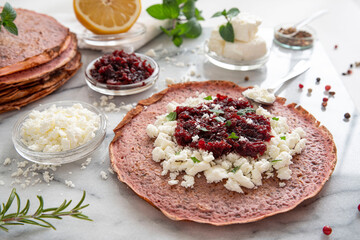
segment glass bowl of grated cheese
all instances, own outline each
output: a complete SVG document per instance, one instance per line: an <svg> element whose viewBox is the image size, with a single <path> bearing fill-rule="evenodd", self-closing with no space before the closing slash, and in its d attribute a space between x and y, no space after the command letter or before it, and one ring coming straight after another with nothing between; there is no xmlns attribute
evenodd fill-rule
<svg viewBox="0 0 360 240"><path fill-rule="evenodd" d="M12 140L15 148L18 153L27 160L41 164L45 164L56 165L68 163L82 159L90 155L98 148L105 138L106 132L106 117L99 109L92 105L84 102L74 101L60 101L41 105L21 116L15 124L12 131Z"/></svg>

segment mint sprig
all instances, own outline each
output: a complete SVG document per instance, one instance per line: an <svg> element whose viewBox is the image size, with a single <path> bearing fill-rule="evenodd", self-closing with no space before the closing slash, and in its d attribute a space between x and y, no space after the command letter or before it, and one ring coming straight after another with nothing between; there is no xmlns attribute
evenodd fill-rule
<svg viewBox="0 0 360 240"><path fill-rule="evenodd" d="M230 42L234 42L235 38L234 30L232 25L231 23L231 19L239 14L240 12L238 8L231 8L230 10L226 11L226 9L220 12L216 12L212 17L212 18L217 17L224 16L227 21L227 23L220 26L219 28L219 32L221 36L225 41Z"/></svg>
<svg viewBox="0 0 360 240"><path fill-rule="evenodd" d="M17 16L16 12L8 2L6 2L1 13L0 14L0 32L1 30L1 26L4 26L5 29L12 34L17 35L18 35L18 31L17 27L14 22Z"/></svg>
<svg viewBox="0 0 360 240"><path fill-rule="evenodd" d="M196 8L195 4L196 0L163 0L163 4L157 4L153 5L146 9L150 16L157 19L161 20L170 19L172 22L172 26L169 28L160 27L162 31L172 38L173 43L178 47L183 43L183 38L196 38L202 34L202 28L199 22L204 19L201 15L201 11Z"/></svg>

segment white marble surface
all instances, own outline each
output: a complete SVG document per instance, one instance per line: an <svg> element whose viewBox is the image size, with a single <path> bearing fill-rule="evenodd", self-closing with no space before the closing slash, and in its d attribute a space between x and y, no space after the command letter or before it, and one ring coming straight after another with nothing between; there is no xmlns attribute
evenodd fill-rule
<svg viewBox="0 0 360 240"><path fill-rule="evenodd" d="M288 98L290 102L298 103L308 110L332 132L338 149L338 162L333 175L322 191L314 198L306 201L290 212L271 217L255 223L222 227L217 227L189 222L175 222L168 219L160 212L138 197L125 185L119 182L114 174L106 180L101 179L100 171L107 172L109 167L108 146L113 137L112 130L123 117L126 112L114 113L106 113L109 119L106 140L92 157L92 161L85 170L80 169L84 160L64 165L54 173L54 179L50 184L42 183L24 189L18 185L10 185L14 179L10 175L16 168L16 161L9 166L2 166L3 160L8 157L23 161L14 148L11 141L11 129L15 121L23 112L28 111L38 104L67 99L79 100L91 103L99 100L100 94L94 92L86 86L83 76L85 66L101 53L93 51L82 51L84 65L74 78L53 94L16 112L0 114L0 179L6 183L0 187L0 203L7 199L12 187L16 187L23 200L29 197L34 209L37 204L36 194L42 195L45 200L45 207L57 206L65 199L79 200L83 190L87 191L86 203L91 204L83 212L95 221L89 222L69 218L59 221L50 221L57 227L57 231L30 226L9 226L10 233L0 232L0 239L213 239L360 239L360 214L357 209L360 199L360 151L359 147L360 135L360 120L354 105L344 86L342 79L338 71L339 65L334 68L331 61L335 58L332 54L341 54L340 50L334 53L328 48L333 46L328 42L323 40L319 33L319 40L312 52L313 66L309 71L295 79L283 88L280 95ZM162 70L158 81L155 87L141 94L127 97L117 97L111 101L119 105L123 102L134 103L164 88L166 76L179 80L188 77L191 69L201 74L201 78L191 77L192 80L218 79L231 80L241 85L261 84L265 79L273 79L284 74L296 59L309 57L305 54L292 54L274 47L270 60L266 67L260 70L245 73L223 70L208 63L197 47L201 45L210 32L207 28L202 38L192 41L186 41L183 47L178 50L169 43L165 36L160 36L140 51L144 52L149 48L170 50L168 55L175 61L164 61L164 56L158 60ZM335 98L331 98L326 110L321 109L321 100L324 95L323 91L325 84L330 84L336 93ZM322 232L323 225L331 225L334 231L330 237L326 237ZM353 116L348 122L344 121L343 115L347 111ZM343 11L354 5L352 1L345 1ZM70 180L75 184L75 188L70 188L65 185L65 180ZM179 67L174 64L179 61L190 64L190 66ZM310 86L313 90L312 96L308 96L305 91ZM316 2L311 6L311 10L323 6ZM330 1L329 7L333 8L339 4L335 1ZM306 86L302 92L297 87L300 82ZM321 77L321 84L315 84L315 77ZM251 78L247 83L242 79L247 75ZM270 14L265 14L265 21L270 19ZM307 14L310 10L301 12ZM195 54L190 50L196 49ZM297 12L293 15L302 15Z"/></svg>

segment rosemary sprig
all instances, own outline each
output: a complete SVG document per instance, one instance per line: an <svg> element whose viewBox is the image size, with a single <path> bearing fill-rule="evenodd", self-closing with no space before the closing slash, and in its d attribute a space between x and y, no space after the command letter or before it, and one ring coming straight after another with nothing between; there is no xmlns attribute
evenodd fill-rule
<svg viewBox="0 0 360 240"><path fill-rule="evenodd" d="M45 219L62 219L63 216L69 216L83 220L92 221L88 216L82 214L81 210L89 206L90 204L82 205L86 195L86 192L84 191L81 199L75 207L70 210L66 211L65 210L71 204L72 200L69 201L65 200L59 207L49 208L44 208L44 201L42 196L37 196L39 201L39 205L36 211L32 214L28 214L30 206L30 202L31 201L27 200L25 206L21 211L21 203L19 195L16 193L16 189L13 188L9 197L6 203L2 203L0 207L0 229L8 232L8 228L4 227L7 225L20 225L29 224L47 228L51 228L55 230L57 229L49 222ZM7 213L14 201L16 198L17 206L17 211L14 213Z"/></svg>

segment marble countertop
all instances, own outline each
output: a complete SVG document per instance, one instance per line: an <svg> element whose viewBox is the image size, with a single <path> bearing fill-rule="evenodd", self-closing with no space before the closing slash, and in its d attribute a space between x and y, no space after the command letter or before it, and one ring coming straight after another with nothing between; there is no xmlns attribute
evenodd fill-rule
<svg viewBox="0 0 360 240"><path fill-rule="evenodd" d="M338 66L334 68L327 44L319 40L313 49L299 53L291 53L274 46L269 62L264 68L249 72L235 72L221 69L208 62L202 52L203 41L209 36L210 28L205 28L204 33L199 39L188 41L179 49L173 47L163 34L138 51L145 52L151 48L156 50L158 54L157 60L161 68L160 78L154 87L140 94L124 97L116 97L108 101L121 107L121 112L106 112L108 123L106 138L100 147L91 157L91 162L85 166L85 159L58 167L56 171L48 170L55 178L49 183L43 182L32 185L40 175L31 177L30 185L23 189L21 184L13 183L17 177L10 176L17 168L17 164L24 161L16 152L11 141L11 128L20 115L30 110L38 104L70 99L84 101L89 103L100 102L101 95L89 89L84 80L84 69L91 60L101 55L98 51L82 50L83 67L67 84L49 96L25 107L21 110L0 115L0 158L0 181L5 182L0 187L0 202L5 202L13 186L24 200L30 198L33 211L37 205L36 195L42 195L45 200L45 207L59 206L64 199L80 200L83 189L88 193L85 202L91 204L83 212L95 221L89 222L71 218L50 221L56 226L57 231L31 226L9 226L9 233L0 232L0 239L134 239L291 239L356 239L360 234L360 214L356 207L360 204L360 147L360 124L359 115L338 71ZM209 79L230 80L240 85L249 86L280 77L286 73L298 60L311 57L312 65L310 70L285 85L280 92L280 96L287 98L289 103L294 102L300 104L317 118L333 135L338 151L338 163L332 176L318 195L311 199L303 202L292 211L274 216L254 223L218 227L190 222L177 222L170 220L135 194L124 184L119 182L109 170L108 146L114 135L112 130L121 120L127 112L125 105L137 103L141 99L146 98L166 87L165 78L170 77L179 81L185 80L200 81ZM321 102L324 95L324 87L328 83L336 93L335 97L330 99L326 110L321 107ZM321 232L324 225L330 225L334 232L328 237ZM10 165L2 165L6 157L14 159ZM64 180L70 180L75 184L74 188L67 187ZM351 115L351 119L345 122L343 115L348 111ZM100 171L106 172L108 176L106 180L101 177ZM306 87L301 92L298 88L300 82ZM308 96L306 88L313 88L312 94ZM316 77L322 78L320 84L316 84ZM21 183L25 183L26 178L18 177ZM249 76L250 80L245 83L244 76ZM196 72L196 76L191 76L192 69ZM165 54L161 49L168 49Z"/></svg>

